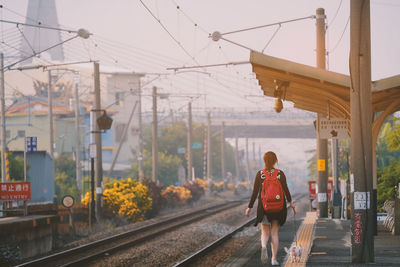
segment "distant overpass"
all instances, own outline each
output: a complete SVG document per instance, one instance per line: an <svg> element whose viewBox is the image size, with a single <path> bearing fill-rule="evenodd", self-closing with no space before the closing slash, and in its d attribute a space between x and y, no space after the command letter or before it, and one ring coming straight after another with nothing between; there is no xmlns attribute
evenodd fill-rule
<svg viewBox="0 0 400 267"><path fill-rule="evenodd" d="M316 134L315 129L313 124L313 120L286 120L268 119L262 120L258 119L254 120L245 119L241 120L224 119L213 119L211 123L213 132L220 131L223 120L225 124L225 138L236 138L234 137L242 138L284 138L307 139L316 139Z"/></svg>
<svg viewBox="0 0 400 267"><path fill-rule="evenodd" d="M315 114L291 108L286 108L281 113L277 113L273 110L267 111L252 110L238 111L234 109L220 109L211 111L211 122L212 132L216 135L221 129L222 122L225 122L225 137L228 138L255 138L283 138L306 139L316 139L316 134L314 126ZM193 112L193 121L207 124L207 112ZM180 120L187 121L187 112L174 113L174 121ZM151 113L146 113L146 121L151 122ZM169 124L171 119L162 120L162 123Z"/></svg>

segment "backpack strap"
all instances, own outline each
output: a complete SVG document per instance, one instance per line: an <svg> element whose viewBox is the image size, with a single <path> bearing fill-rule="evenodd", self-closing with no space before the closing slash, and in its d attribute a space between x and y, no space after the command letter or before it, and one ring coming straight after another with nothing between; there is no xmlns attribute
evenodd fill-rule
<svg viewBox="0 0 400 267"><path fill-rule="evenodd" d="M261 178L263 181L266 177L266 171L267 170L263 169L261 170L260 171Z"/></svg>

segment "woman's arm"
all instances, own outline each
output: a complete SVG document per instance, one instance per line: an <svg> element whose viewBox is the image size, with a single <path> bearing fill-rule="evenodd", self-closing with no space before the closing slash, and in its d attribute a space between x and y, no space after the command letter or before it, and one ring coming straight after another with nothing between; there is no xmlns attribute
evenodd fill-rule
<svg viewBox="0 0 400 267"><path fill-rule="evenodd" d="M245 214L248 218L249 217L250 211L254 204L255 200L257 197L260 190L261 182L261 176L260 172L257 172L254 183L253 188L252 196L251 197L248 207L245 212Z"/></svg>
<svg viewBox="0 0 400 267"><path fill-rule="evenodd" d="M283 189L287 200L288 201L290 206L292 207L294 214L296 214L295 207L293 203L292 204L292 200L290 192L288 188L285 174L281 171L280 172L280 179L279 179L281 183Z"/></svg>
<svg viewBox="0 0 400 267"><path fill-rule="evenodd" d="M260 172L257 172L254 183L252 195L248 206L250 208L252 208L260 190L261 182L261 177Z"/></svg>
<svg viewBox="0 0 400 267"><path fill-rule="evenodd" d="M292 200L290 192L288 188L285 174L280 169L280 179L279 179L281 183L283 189L287 200L289 202L293 201Z"/></svg>

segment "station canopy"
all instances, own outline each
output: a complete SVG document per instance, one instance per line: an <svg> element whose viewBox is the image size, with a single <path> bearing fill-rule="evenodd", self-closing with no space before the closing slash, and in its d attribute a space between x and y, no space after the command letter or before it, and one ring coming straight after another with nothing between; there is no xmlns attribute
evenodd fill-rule
<svg viewBox="0 0 400 267"><path fill-rule="evenodd" d="M250 55L250 61L252 68L265 95L294 103L294 107L305 110L336 118L345 118L350 119L350 95L351 81L349 76L330 71L285 60L252 51ZM383 111L390 106L393 111L400 110L400 75L372 82L371 90L372 92L372 111L375 113Z"/></svg>

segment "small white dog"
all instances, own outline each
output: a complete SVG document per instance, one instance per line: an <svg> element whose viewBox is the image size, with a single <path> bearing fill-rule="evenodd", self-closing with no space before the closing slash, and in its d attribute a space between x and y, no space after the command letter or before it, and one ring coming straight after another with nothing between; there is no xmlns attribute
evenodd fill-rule
<svg viewBox="0 0 400 267"><path fill-rule="evenodd" d="M293 243L291 247L289 249L285 247L284 248L287 254L289 254L289 256L291 260L292 264L294 262L300 262L300 260L302 256L302 247L299 246L294 243Z"/></svg>

